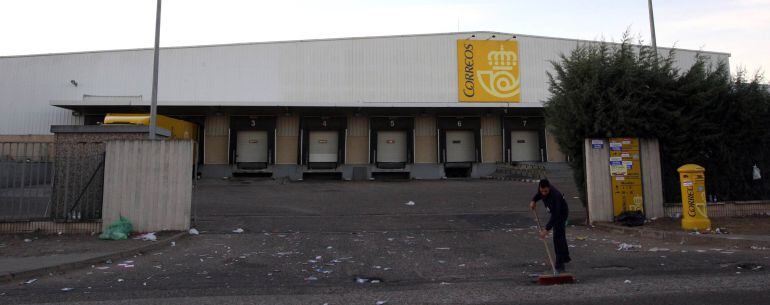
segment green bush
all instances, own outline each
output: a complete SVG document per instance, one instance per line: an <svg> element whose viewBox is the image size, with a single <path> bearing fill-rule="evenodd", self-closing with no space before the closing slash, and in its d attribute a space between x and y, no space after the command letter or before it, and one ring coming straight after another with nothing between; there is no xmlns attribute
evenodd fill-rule
<svg viewBox="0 0 770 305"><path fill-rule="evenodd" d="M684 72L674 67L674 51L657 57L650 47L633 45L627 37L620 44L600 43L580 45L569 54L563 54L558 61L552 62L554 72L549 74L551 97L544 102L547 127L554 135L561 148L570 158L575 177L585 204L585 168L583 154L583 142L585 138L627 137L658 138L660 142L664 189L664 196L667 202L676 202L680 199L677 168L683 164L694 163L706 167L707 191L722 200L738 200L767 199L770 195L768 178L759 185L752 180L751 169L754 164L763 169L764 179L770 174L770 95L760 84L760 74L748 81L740 71L737 77L731 79L727 63L709 64L709 59L700 55L695 58L695 64Z"/></svg>

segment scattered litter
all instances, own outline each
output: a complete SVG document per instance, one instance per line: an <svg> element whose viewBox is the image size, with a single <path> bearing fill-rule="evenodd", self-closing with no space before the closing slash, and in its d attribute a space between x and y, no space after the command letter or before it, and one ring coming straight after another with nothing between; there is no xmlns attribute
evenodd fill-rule
<svg viewBox="0 0 770 305"><path fill-rule="evenodd" d="M238 228L232 231L234 233L243 233L244 231L242 228Z"/></svg>
<svg viewBox="0 0 770 305"><path fill-rule="evenodd" d="M198 235L200 234L198 230L194 228L192 228L189 230L189 234L192 235Z"/></svg>
<svg viewBox="0 0 770 305"><path fill-rule="evenodd" d="M410 206L414 206L415 204L415 202L411 201L407 202L406 201L405 205Z"/></svg>
<svg viewBox="0 0 770 305"><path fill-rule="evenodd" d="M355 279L355 282L359 284L363 284L367 283L378 284L384 282L384 280L380 278L373 278L375 277L370 278L357 276Z"/></svg>
<svg viewBox="0 0 770 305"><path fill-rule="evenodd" d="M23 239L25 240L23 241L28 243L32 241L31 239Z"/></svg>
<svg viewBox="0 0 770 305"><path fill-rule="evenodd" d="M377 300L376 305L383 305L387 303L387 301L378 301Z"/></svg>
<svg viewBox="0 0 770 305"><path fill-rule="evenodd" d="M124 280L125 279L120 279L120 278L116 281L119 282L123 282Z"/></svg>
<svg viewBox="0 0 770 305"><path fill-rule="evenodd" d="M438 263L443 264L445 264L447 262L443 260L438 260Z"/></svg>
<svg viewBox="0 0 770 305"><path fill-rule="evenodd" d="M763 246L761 248L760 246L752 245L750 248L753 250L766 250L767 248Z"/></svg>
<svg viewBox="0 0 770 305"><path fill-rule="evenodd" d="M436 248L436 250L450 250L450 248L448 247L438 247L440 248Z"/></svg>
<svg viewBox="0 0 770 305"><path fill-rule="evenodd" d="M700 249L699 249L695 251L699 253L704 253L708 251Z"/></svg>
<svg viewBox="0 0 770 305"><path fill-rule="evenodd" d="M318 278L314 276L308 276L310 277L306 277L305 280L308 281L314 281L318 280Z"/></svg>
<svg viewBox="0 0 770 305"><path fill-rule="evenodd" d="M582 241L586 240L588 238L585 236L577 236L576 239Z"/></svg>
<svg viewBox="0 0 770 305"><path fill-rule="evenodd" d="M625 284L629 284L632 282L629 280L625 280L624 282Z"/></svg>
<svg viewBox="0 0 770 305"><path fill-rule="evenodd" d="M764 266L755 264L749 263L743 263L737 265L737 269L745 270L758 271L762 269L764 268L762 267Z"/></svg>
<svg viewBox="0 0 770 305"><path fill-rule="evenodd" d="M333 249L333 247L331 246L327 246L326 249L329 250Z"/></svg>
<svg viewBox="0 0 770 305"><path fill-rule="evenodd" d="M101 267L96 267L96 269L101 270L106 270L110 268L109 266L99 266Z"/></svg>
<svg viewBox="0 0 770 305"><path fill-rule="evenodd" d="M66 292L68 292L73 290L76 288L64 287L66 288L62 288L61 291Z"/></svg>
<svg viewBox="0 0 770 305"><path fill-rule="evenodd" d="M647 250L650 252L666 252L671 250L667 248L662 248L654 247Z"/></svg>
<svg viewBox="0 0 770 305"><path fill-rule="evenodd" d="M171 244L172 248L173 247L176 245L175 241L172 241Z"/></svg>
<svg viewBox="0 0 770 305"><path fill-rule="evenodd" d="M729 234L729 233L726 228L716 228L715 231L716 234Z"/></svg>
<svg viewBox="0 0 770 305"><path fill-rule="evenodd" d="M698 235L702 234L698 231L694 231L689 234L691 235Z"/></svg>
<svg viewBox="0 0 770 305"><path fill-rule="evenodd" d="M148 233L142 234L135 237L133 238L136 239L137 239L145 241L157 241L157 237L155 234L155 232L150 232Z"/></svg>
<svg viewBox="0 0 770 305"><path fill-rule="evenodd" d="M316 256L315 259L317 260L321 260L322 258L322 256Z"/></svg>
<svg viewBox="0 0 770 305"><path fill-rule="evenodd" d="M30 279L30 280L23 282L23 284L28 285L33 283L37 281L37 279Z"/></svg>
<svg viewBox="0 0 770 305"><path fill-rule="evenodd" d="M621 243L618 248L617 251L636 251L639 249L641 249L641 245L629 244L625 243Z"/></svg>

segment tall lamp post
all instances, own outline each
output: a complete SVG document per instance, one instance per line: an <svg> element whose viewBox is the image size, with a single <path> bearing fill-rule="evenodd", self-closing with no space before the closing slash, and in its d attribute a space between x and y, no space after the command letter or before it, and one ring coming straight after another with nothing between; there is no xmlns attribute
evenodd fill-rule
<svg viewBox="0 0 770 305"><path fill-rule="evenodd" d="M653 7L652 0L648 0L649 20L650 24L651 36L651 41L653 49L655 53L656 58L657 56L657 50L656 37L654 21Z"/></svg>
<svg viewBox="0 0 770 305"><path fill-rule="evenodd" d="M161 21L161 0L157 0L155 35L154 53L153 74L152 93L150 111L149 139L153 140L156 138L157 120L157 95L158 77L159 55L160 19Z"/></svg>

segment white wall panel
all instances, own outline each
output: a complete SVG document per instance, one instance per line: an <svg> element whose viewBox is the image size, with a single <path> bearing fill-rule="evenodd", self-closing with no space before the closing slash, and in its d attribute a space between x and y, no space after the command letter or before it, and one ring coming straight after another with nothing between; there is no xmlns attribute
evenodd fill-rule
<svg viewBox="0 0 770 305"><path fill-rule="evenodd" d="M131 221L135 232L150 232L168 230L189 230L191 213L193 146L192 141L116 140L107 142L106 150L103 201L103 229L123 216Z"/></svg>
<svg viewBox="0 0 770 305"><path fill-rule="evenodd" d="M469 37L472 33L451 33L444 34L258 43L174 48L163 48L160 54L159 105L258 106L448 107L539 107L548 96L546 71L551 71L550 60L557 60L560 53L567 53L582 41L519 35L522 87L522 104L490 103L457 103L456 40ZM51 101L61 105L113 104L148 105L151 94L152 49L9 57L0 57L0 107L5 110L0 115L0 134L47 134L51 124L70 124L79 122L70 112L51 106ZM695 51L681 51L676 55L683 67L691 65ZM97 96L84 101L83 95L143 97L142 101L135 98L106 98L100 102ZM503 37L501 33L477 32L477 38L484 39L493 34ZM716 57L726 60L728 55L712 53ZM78 81L78 86L71 85L70 80Z"/></svg>

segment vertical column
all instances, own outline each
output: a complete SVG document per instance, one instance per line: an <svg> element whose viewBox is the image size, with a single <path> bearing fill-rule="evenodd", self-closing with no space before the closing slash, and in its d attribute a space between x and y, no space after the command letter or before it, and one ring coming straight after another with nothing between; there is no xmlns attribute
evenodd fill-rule
<svg viewBox="0 0 770 305"><path fill-rule="evenodd" d="M561 151L560 147L557 142L556 139L551 132L550 133L546 127L545 132L546 138L546 142L547 162L566 162L566 155Z"/></svg>
<svg viewBox="0 0 770 305"><path fill-rule="evenodd" d="M419 164L420 163L434 164L438 163L437 148L437 124L435 116L419 116L415 118L415 143L414 147L415 153L415 163Z"/></svg>
<svg viewBox="0 0 770 305"><path fill-rule="evenodd" d="M299 145L299 125L300 121L298 115L294 114L290 116L280 116L276 118L276 164L297 164Z"/></svg>
<svg viewBox="0 0 770 305"><path fill-rule="evenodd" d="M503 161L502 156L502 140L501 120L499 116L485 116L481 118L482 138L482 145L483 149L482 158L482 163L495 163Z"/></svg>
<svg viewBox="0 0 770 305"><path fill-rule="evenodd" d="M204 164L228 164L229 160L229 116L223 115L211 115L206 117L204 133Z"/></svg>
<svg viewBox="0 0 770 305"><path fill-rule="evenodd" d="M362 115L358 116L349 116L348 119L347 130L348 128L347 136L346 163L346 164L357 165L369 163L368 157L369 141L369 122L368 117Z"/></svg>

